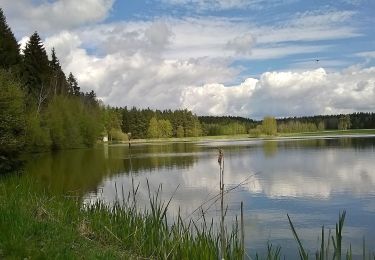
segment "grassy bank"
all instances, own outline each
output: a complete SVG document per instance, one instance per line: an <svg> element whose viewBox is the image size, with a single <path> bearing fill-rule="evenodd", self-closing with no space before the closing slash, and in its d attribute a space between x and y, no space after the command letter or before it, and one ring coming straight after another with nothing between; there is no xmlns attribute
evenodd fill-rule
<svg viewBox="0 0 375 260"><path fill-rule="evenodd" d="M6 177L2 176L0 182L0 259L132 259L220 259L220 234L216 232L218 228L215 224L205 222L198 224L191 221L187 223L178 218L172 223L168 223L166 216L169 203L158 201L158 192L154 195L149 193L151 210L142 212L136 211L132 203L131 196L126 196L120 191L120 200L111 207L101 203L86 206L82 206L82 200L72 194L60 195L53 194L33 180L24 177L14 176ZM315 253L305 249L291 220L288 216L292 234L296 241L296 258L299 254L301 259L307 259L311 257L317 259L353 259L351 248L342 248L342 231L344 226L345 212L340 215L336 229L328 232L323 227L320 239L320 246ZM232 233L226 235L225 259L243 259L243 252L239 236L238 226L234 225ZM283 259L282 248L273 246L269 244L263 257L251 251L252 258L245 254L245 259ZM373 248L367 248L364 241L362 259L375 259Z"/></svg>
<svg viewBox="0 0 375 260"><path fill-rule="evenodd" d="M176 137L170 138L146 139L135 139L131 140L131 144L145 143L149 143L186 142L208 141L217 140L245 140L257 138L262 139L266 138L270 138L270 136L264 135L256 136L252 136L248 134L242 134L238 135L231 135L209 136L192 137L174 138ZM303 137L317 137L341 136L364 135L375 135L375 129L354 129L350 130L331 130L312 132L290 133L277 133L277 135L271 138L284 137L296 138ZM129 144L126 140L123 144Z"/></svg>
<svg viewBox="0 0 375 260"><path fill-rule="evenodd" d="M375 135L375 129L353 129L349 130L332 130L322 131L312 132L292 133L279 133L278 136L285 137L297 137L316 136L336 136L355 135Z"/></svg>
<svg viewBox="0 0 375 260"><path fill-rule="evenodd" d="M112 207L99 203L82 208L82 200L72 194L63 196L51 194L48 190L41 187L35 181L22 177L13 176L0 179L0 258L33 259L48 259L52 258L65 259L91 259L95 258L114 259L137 259L141 258L162 259L219 259L219 237L216 232L216 226L207 224L183 223L179 217L175 223L168 223L166 216L168 204L159 202L157 195L150 194L151 211L137 212L127 199L122 207L118 202ZM228 245L226 250L227 254L226 259L239 259L242 255L238 236L234 233L227 236Z"/></svg>

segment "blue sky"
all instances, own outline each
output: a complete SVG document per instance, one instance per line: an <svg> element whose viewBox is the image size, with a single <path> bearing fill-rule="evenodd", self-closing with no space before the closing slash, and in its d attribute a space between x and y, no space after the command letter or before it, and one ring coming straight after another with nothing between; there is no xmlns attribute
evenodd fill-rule
<svg viewBox="0 0 375 260"><path fill-rule="evenodd" d="M362 111L375 111L375 39L373 25L375 9L375 0L338 0L334 1L312 0L159 0L155 1L117 0L60 0L56 1L38 0L0 0L9 23L21 44L26 43L28 35L37 30L45 40L46 49L55 48L65 71L75 73L83 90L94 89L105 103L117 106L133 106L163 109L188 108L198 114L223 115L235 115L260 118L266 115L285 116L343 113Z"/></svg>

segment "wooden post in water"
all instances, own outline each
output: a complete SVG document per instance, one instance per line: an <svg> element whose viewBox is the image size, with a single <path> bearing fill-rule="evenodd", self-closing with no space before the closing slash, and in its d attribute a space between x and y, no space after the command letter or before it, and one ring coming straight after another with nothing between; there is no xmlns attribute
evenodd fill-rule
<svg viewBox="0 0 375 260"><path fill-rule="evenodd" d="M244 237L244 224L243 207L243 201L241 201L241 244L242 254L242 258L245 259L245 254Z"/></svg>
<svg viewBox="0 0 375 260"><path fill-rule="evenodd" d="M127 132L128 138L128 143L130 149L131 146L131 136L132 138L131 133L130 131L128 134Z"/></svg>
<svg viewBox="0 0 375 260"><path fill-rule="evenodd" d="M218 164L219 162L220 170L220 188L221 206L220 204L221 212L221 220L220 224L221 230L220 234L221 236L221 259L225 259L225 255L226 255L225 251L226 247L225 238L224 217L225 219L224 212L224 157L222 149L219 149Z"/></svg>

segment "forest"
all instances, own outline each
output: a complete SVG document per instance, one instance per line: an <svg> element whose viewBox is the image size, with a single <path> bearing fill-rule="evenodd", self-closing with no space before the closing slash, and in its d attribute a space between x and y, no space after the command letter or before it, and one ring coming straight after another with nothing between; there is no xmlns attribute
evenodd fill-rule
<svg viewBox="0 0 375 260"><path fill-rule="evenodd" d="M85 92L81 91L78 81L73 74L64 72L54 48L48 54L37 31L33 33L22 51L8 23L2 9L0 7L0 168L9 168L20 153L25 152L34 152L85 147L90 147L107 136L110 141L125 141L131 139L210 136L248 134L253 136L268 135L274 135L278 133L287 133L310 132L335 129L343 130L348 129L375 129L375 113L355 113L347 115L324 115L308 117L278 118L266 117L262 120L254 120L242 117L226 116L197 116L187 109L167 110L155 110L147 108L105 106L102 101L98 100L94 91Z"/></svg>

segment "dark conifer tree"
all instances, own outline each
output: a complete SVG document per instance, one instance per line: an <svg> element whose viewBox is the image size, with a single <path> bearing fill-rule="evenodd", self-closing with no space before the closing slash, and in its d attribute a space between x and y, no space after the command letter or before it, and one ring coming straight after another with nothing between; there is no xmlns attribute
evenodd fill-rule
<svg viewBox="0 0 375 260"><path fill-rule="evenodd" d="M52 88L54 95L67 94L69 91L69 85L66 78L65 74L62 69L59 61L56 55L55 49L53 48L52 47L50 66L52 71L51 80Z"/></svg>
<svg viewBox="0 0 375 260"><path fill-rule="evenodd" d="M57 71L57 70L61 69L61 67L54 48L52 48L51 54L51 58L50 65L53 71Z"/></svg>
<svg viewBox="0 0 375 260"><path fill-rule="evenodd" d="M22 78L27 90L27 94L31 97L32 101L36 101L39 108L52 94L51 85L51 72L50 63L48 57L41 39L36 31L30 38L24 50L22 72Z"/></svg>
<svg viewBox="0 0 375 260"><path fill-rule="evenodd" d="M69 88L69 92L68 93L72 95L79 96L81 95L80 88L76 79L72 73L70 71L70 73L67 79L68 84Z"/></svg>
<svg viewBox="0 0 375 260"><path fill-rule="evenodd" d="M19 51L19 46L14 35L11 30L6 21L6 18L4 14L2 9L0 7L0 68L7 69L12 69L12 68L20 63L21 59Z"/></svg>
<svg viewBox="0 0 375 260"><path fill-rule="evenodd" d="M86 105L93 106L97 105L98 103L96 98L96 94L92 89L90 92L86 92L84 95L84 100Z"/></svg>

